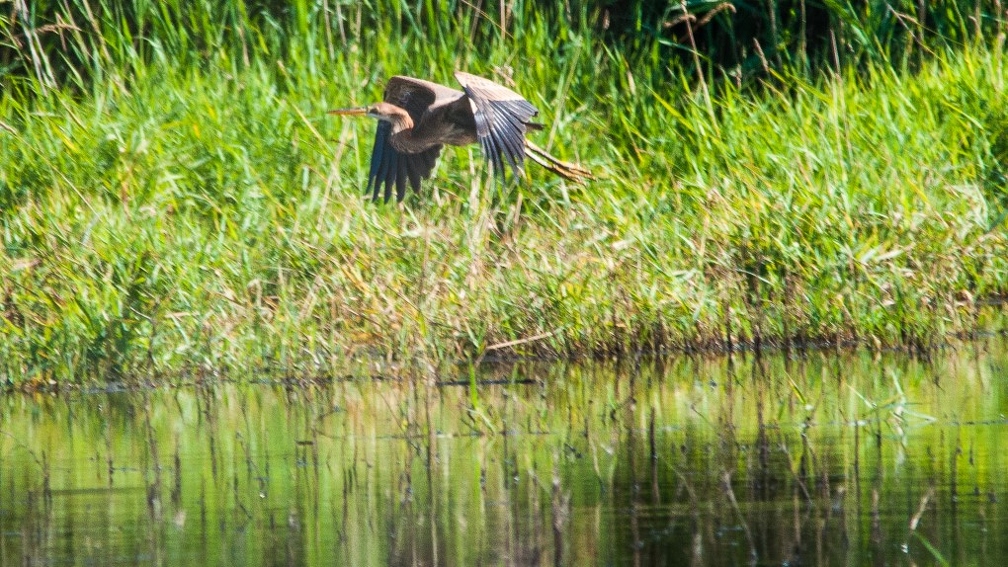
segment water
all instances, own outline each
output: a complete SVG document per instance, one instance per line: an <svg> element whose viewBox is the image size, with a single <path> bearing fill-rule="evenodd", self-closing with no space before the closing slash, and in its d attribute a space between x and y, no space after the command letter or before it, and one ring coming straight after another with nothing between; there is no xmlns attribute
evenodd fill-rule
<svg viewBox="0 0 1008 567"><path fill-rule="evenodd" d="M29 565L996 565L1008 563L1008 449L1008 349L1005 342L992 340L951 348L924 362L906 357L809 353L801 356L586 365L527 363L486 368L475 388L466 383L467 372L428 378L360 377L306 385L220 383L147 390L2 397L0 406L0 565Z"/></svg>

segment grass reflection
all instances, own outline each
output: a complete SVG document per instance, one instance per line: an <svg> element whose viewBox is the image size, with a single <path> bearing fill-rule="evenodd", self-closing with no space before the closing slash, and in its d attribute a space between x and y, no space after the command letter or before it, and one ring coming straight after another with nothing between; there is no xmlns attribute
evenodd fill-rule
<svg viewBox="0 0 1008 567"><path fill-rule="evenodd" d="M167 389L5 397L1 402L0 535L0 563L49 563L455 565L736 564L995 564L1008 556L1003 505L1008 461L998 444L1006 429L1004 384L1008 359L1003 342L989 341L948 350L927 361L891 356L825 354L583 364L522 362L481 368L472 389L464 372L377 379L367 376L324 383L206 384Z"/></svg>

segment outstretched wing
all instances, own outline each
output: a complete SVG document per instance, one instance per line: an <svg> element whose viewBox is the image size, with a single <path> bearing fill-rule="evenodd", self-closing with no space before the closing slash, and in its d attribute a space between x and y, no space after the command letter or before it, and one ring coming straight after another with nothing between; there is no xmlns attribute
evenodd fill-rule
<svg viewBox="0 0 1008 567"><path fill-rule="evenodd" d="M372 153L367 191L372 194L372 200L378 200L384 186L384 202L390 201L393 185L396 189L396 199L401 202L405 195L407 184L415 191L419 191L421 180L429 177L443 146L436 146L415 154L400 152L393 147L390 140L392 125L384 121L379 121ZM401 76L394 76L389 80L384 93L384 102L395 105L407 111L414 122L418 123L427 110L444 91L458 93L452 89L423 80Z"/></svg>
<svg viewBox="0 0 1008 567"><path fill-rule="evenodd" d="M503 86L486 79L463 72L456 72L455 75L469 98L476 124L477 137L494 171L500 175L504 172L505 158L517 177L522 175L525 152L525 134L530 125L530 119L538 114L538 110L519 94Z"/></svg>

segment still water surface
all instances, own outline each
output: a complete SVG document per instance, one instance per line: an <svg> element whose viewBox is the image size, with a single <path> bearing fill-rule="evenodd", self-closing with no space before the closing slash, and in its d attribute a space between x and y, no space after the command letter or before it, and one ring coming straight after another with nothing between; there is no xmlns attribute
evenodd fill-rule
<svg viewBox="0 0 1008 567"><path fill-rule="evenodd" d="M472 387L466 370L434 377L352 376L314 385L218 383L159 389L0 397L0 565L1004 565L1008 563L1008 354L1005 341L990 340L947 349L924 361L899 355L826 354L588 365L527 363L483 369Z"/></svg>

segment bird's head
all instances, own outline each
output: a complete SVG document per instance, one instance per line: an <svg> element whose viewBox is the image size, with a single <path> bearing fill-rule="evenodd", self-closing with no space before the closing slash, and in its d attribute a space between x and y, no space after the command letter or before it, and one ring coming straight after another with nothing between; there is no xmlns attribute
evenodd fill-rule
<svg viewBox="0 0 1008 567"><path fill-rule="evenodd" d="M380 102L365 106L331 110L329 114L339 115L362 116L367 116L381 120L392 122L404 115L408 115L404 110L394 105L384 102Z"/></svg>
<svg viewBox="0 0 1008 567"><path fill-rule="evenodd" d="M385 102L379 102L367 106L330 110L328 114L354 116L368 116L380 120L392 123L396 131L413 127L413 122L408 112L398 106Z"/></svg>

